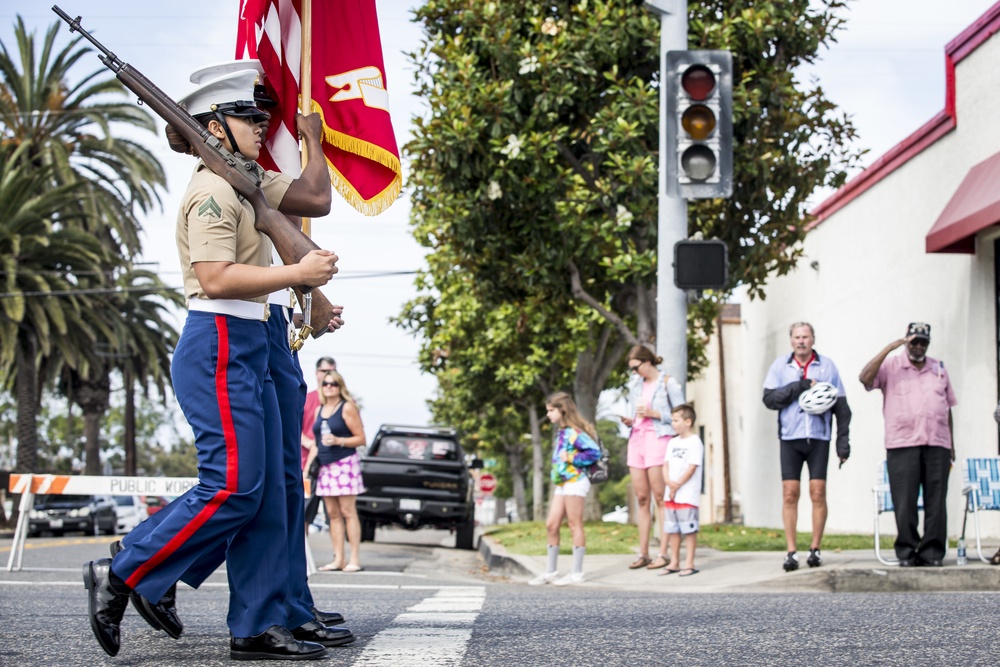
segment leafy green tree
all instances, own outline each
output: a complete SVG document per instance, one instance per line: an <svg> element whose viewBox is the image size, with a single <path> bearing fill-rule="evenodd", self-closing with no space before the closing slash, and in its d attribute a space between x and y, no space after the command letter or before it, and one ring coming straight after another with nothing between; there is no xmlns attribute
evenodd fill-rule
<svg viewBox="0 0 1000 667"><path fill-rule="evenodd" d="M405 149L411 160L414 236L431 250L428 270L419 283L433 293L450 272L466 272L478 300L490 306L542 299L561 316L582 305L593 313L586 335L590 344L576 354L574 393L584 415L593 416L599 391L622 380L620 361L627 346L654 343L655 314L659 21L638 2L566 0L539 4L431 0L415 12L425 31L424 47L413 55L419 94L428 101L429 114L415 120L414 137ZM819 186L838 185L857 154L845 147L855 137L851 122L827 100L818 85L797 80L795 70L832 41L844 2L708 0L689 3L691 48L722 48L734 51L735 194L731 199L701 201L690 204L690 229L728 242L732 279L760 297L767 274L787 272L797 260L806 218L805 199ZM711 302L692 313L698 325L689 372L696 373L704 338L716 316ZM580 333L564 328L567 342Z"/></svg>

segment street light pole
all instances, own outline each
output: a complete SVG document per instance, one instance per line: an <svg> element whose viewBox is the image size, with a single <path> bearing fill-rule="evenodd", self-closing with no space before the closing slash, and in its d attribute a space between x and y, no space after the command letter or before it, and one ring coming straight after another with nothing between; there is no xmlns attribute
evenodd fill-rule
<svg viewBox="0 0 1000 667"><path fill-rule="evenodd" d="M660 54L658 204L656 343L657 353L664 359L663 370L685 387L687 368L687 295L673 284L672 262L674 244L688 237L687 199L666 196L667 148L667 121L665 111L667 107L665 58L668 50L686 50L688 27L687 0L645 0L646 7L658 13L661 19Z"/></svg>

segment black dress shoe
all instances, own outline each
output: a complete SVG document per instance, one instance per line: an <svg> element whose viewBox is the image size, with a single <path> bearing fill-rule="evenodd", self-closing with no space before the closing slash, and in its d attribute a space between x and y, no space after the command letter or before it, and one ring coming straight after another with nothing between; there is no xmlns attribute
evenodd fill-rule
<svg viewBox="0 0 1000 667"><path fill-rule="evenodd" d="M310 608L313 615L314 620L327 626L337 626L342 625L345 621L344 617L339 613L333 612L326 612L318 610L315 606Z"/></svg>
<svg viewBox="0 0 1000 667"><path fill-rule="evenodd" d="M105 558L83 564L83 580L88 593L88 613L91 626L96 638L107 654L114 657L120 650L120 624L129 600L129 594L116 592L111 584L111 558Z"/></svg>
<svg viewBox="0 0 1000 667"><path fill-rule="evenodd" d="M942 567L944 562L940 559L925 559L921 557L917 557L916 561L916 565L922 567Z"/></svg>
<svg viewBox="0 0 1000 667"><path fill-rule="evenodd" d="M265 659L288 660L298 660L319 659L326 655L326 648L318 643L296 640L291 631L275 624L259 635L243 638L231 637L231 659L238 660L256 660Z"/></svg>
<svg viewBox="0 0 1000 667"><path fill-rule="evenodd" d="M913 567L917 566L917 560L914 558L909 558L905 559L900 559L898 563L900 567Z"/></svg>
<svg viewBox="0 0 1000 667"><path fill-rule="evenodd" d="M355 641L355 637L351 631L346 628L340 627L329 627L314 620L311 620L291 632L296 639L306 641L318 643L328 647L344 645Z"/></svg>
<svg viewBox="0 0 1000 667"><path fill-rule="evenodd" d="M149 625L155 629L165 631L172 639L178 639L183 631L183 625L176 610L176 582L167 591L158 603L154 604L134 590L130 595L132 605L139 614ZM120 541L114 541L110 547L112 558L124 548Z"/></svg>

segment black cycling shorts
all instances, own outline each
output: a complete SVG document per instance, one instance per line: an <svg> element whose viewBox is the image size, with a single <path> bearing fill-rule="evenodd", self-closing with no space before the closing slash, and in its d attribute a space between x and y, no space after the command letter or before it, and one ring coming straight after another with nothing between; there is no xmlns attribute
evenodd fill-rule
<svg viewBox="0 0 1000 667"><path fill-rule="evenodd" d="M830 442L826 440L810 439L780 440L781 477L783 481L800 481L803 463L808 463L810 480L825 480L827 476Z"/></svg>

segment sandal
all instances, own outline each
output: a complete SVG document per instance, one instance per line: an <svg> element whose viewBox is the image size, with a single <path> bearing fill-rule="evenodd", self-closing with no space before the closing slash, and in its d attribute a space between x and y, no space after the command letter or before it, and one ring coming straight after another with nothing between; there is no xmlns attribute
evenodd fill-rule
<svg viewBox="0 0 1000 667"><path fill-rule="evenodd" d="M340 571L342 568L338 566L337 567L333 561L327 564L319 567L317 571L328 572Z"/></svg>
<svg viewBox="0 0 1000 667"><path fill-rule="evenodd" d="M989 559L989 563L993 565L1000 565L1000 549L998 549L998 551Z"/></svg>
<svg viewBox="0 0 1000 667"><path fill-rule="evenodd" d="M662 568L668 566L668 561L663 555L658 555L651 563L646 566L646 569L653 570Z"/></svg>
<svg viewBox="0 0 1000 667"><path fill-rule="evenodd" d="M651 563L651 559L647 556L641 555L632 563L628 567L633 570L643 568L647 566Z"/></svg>

